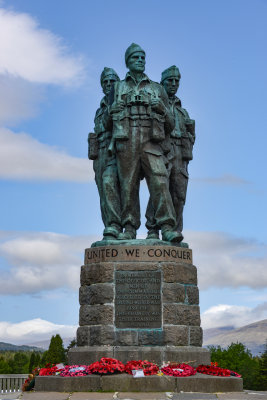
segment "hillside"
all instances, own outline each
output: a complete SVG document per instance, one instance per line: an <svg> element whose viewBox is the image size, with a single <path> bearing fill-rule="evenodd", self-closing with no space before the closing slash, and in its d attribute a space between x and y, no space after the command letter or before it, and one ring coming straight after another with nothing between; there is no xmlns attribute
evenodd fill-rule
<svg viewBox="0 0 267 400"><path fill-rule="evenodd" d="M44 350L43 348L35 347L36 346L20 345L16 345L8 343L2 342L0 342L0 351L16 351L14 352L23 351L36 351L43 352Z"/></svg>
<svg viewBox="0 0 267 400"><path fill-rule="evenodd" d="M244 344L251 351L253 355L257 355L264 350L264 346L267 339L267 319L266 319L238 328L234 329L231 327L226 327L210 329L204 330L203 341L203 346L207 346L212 345L217 346L226 347L232 343L240 342Z"/></svg>
<svg viewBox="0 0 267 400"><path fill-rule="evenodd" d="M40 347L45 350L49 349L50 339L48 339L46 340L40 341L31 343L31 345ZM64 348L68 348L67 347L74 338L75 337L64 337L66 338L62 338L63 342L63 344Z"/></svg>

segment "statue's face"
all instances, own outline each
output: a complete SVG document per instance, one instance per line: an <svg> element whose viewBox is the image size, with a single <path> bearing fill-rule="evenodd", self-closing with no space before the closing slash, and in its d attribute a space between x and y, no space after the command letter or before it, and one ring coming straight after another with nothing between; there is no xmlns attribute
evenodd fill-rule
<svg viewBox="0 0 267 400"><path fill-rule="evenodd" d="M104 78L102 81L102 86L104 94L107 95L110 93L111 89L113 86L116 80L115 77L112 77L111 76Z"/></svg>
<svg viewBox="0 0 267 400"><path fill-rule="evenodd" d="M180 79L177 77L172 77L165 79L162 83L169 97L175 95L179 87L179 83Z"/></svg>
<svg viewBox="0 0 267 400"><path fill-rule="evenodd" d="M145 55L144 53L139 51L134 53L128 58L127 62L127 66L131 72L144 72L145 68Z"/></svg>

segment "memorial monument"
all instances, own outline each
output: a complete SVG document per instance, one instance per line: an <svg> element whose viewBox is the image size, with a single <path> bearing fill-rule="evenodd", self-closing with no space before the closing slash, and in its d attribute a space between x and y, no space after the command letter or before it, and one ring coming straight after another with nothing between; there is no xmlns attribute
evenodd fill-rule
<svg viewBox="0 0 267 400"><path fill-rule="evenodd" d="M202 330L200 326L199 295L197 284L197 270L193 263L192 250L182 241L183 213L188 182L188 164L191 159L195 137L195 121L191 119L176 95L181 77L178 67L172 66L163 71L160 83L154 82L144 73L146 56L145 51L138 45L133 43L125 51L125 61L128 71L123 81L112 68L104 68L100 79L104 96L96 113L94 133L89 134L89 159L93 160L96 181L100 198L100 205L104 226L103 239L85 250L85 262L81 269L80 306L80 325L77 332L77 347L69 351L69 362L75 364L91 363L104 356L117 358L124 362L133 359L147 359L161 365L164 361L191 362L195 365L210 363L209 350L202 348ZM140 210L139 191L141 179L146 180L150 195L146 213L148 233L146 240L136 239L137 231L140 226Z"/></svg>
<svg viewBox="0 0 267 400"><path fill-rule="evenodd" d="M210 352L202 346L202 330L200 326L199 293L197 283L197 269L194 265L192 251L187 244L182 242L183 214L188 183L188 164L191 159L195 140L195 121L191 119L176 95L181 75L179 69L173 65L162 72L160 83L154 82L145 74L145 51L138 45L133 43L125 52L125 62L128 69L125 79L121 81L113 68L104 68L100 78L104 96L96 113L94 133L89 134L89 159L93 160L96 184L99 192L101 213L104 226L103 239L85 250L84 264L81 268L80 307L79 327L77 331L77 347L69 350L68 364L90 364L104 357L116 358L124 363L133 360L147 360L161 366L164 362L187 363L193 366L210 363ZM203 392L242 391L242 379L231 377L217 377L198 374L188 377L153 376L135 379L127 374L104 376L94 374L86 376L65 377L57 376L36 376L36 391L134 391ZM141 179L146 180L150 196L146 211L147 239L136 239L140 222L140 210L139 191Z"/></svg>

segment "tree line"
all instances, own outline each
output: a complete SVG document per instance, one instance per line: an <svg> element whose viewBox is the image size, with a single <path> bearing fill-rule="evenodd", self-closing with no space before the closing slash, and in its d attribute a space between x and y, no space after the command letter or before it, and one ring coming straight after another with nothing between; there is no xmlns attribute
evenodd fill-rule
<svg viewBox="0 0 267 400"><path fill-rule="evenodd" d="M226 368L241 374L243 379L244 389L257 390L267 390L267 343L266 341L265 350L260 356L252 356L251 352L241 343L232 343L228 348L224 349L219 346L210 346L211 358L211 362L217 362L219 367ZM0 374L10 374L31 373L34 368L39 367L43 367L49 363L53 364L62 363L67 363L67 353L70 348L76 346L76 342L74 339L65 350L62 339L58 334L51 338L49 349L43 352L29 351L0 351Z"/></svg>
<svg viewBox="0 0 267 400"><path fill-rule="evenodd" d="M63 341L59 334L51 337L49 348L47 351L18 351L20 352L12 351L0 351L0 374L24 374L31 373L35 367L43 367L48 364L67 363L67 354L68 350L76 344L75 340L71 341L67 349L64 350Z"/></svg>

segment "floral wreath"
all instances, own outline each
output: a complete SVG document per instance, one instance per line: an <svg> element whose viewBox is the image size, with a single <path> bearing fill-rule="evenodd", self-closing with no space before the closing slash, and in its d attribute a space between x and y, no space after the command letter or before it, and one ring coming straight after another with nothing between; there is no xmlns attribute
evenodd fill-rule
<svg viewBox="0 0 267 400"><path fill-rule="evenodd" d="M217 363L211 363L211 365L199 365L197 368L197 372L204 374L212 375L217 376L222 376L227 377L232 376L237 377L241 377L241 375L236 372L230 370L225 368L221 368L217 366Z"/></svg>
<svg viewBox="0 0 267 400"><path fill-rule="evenodd" d="M91 374L91 373L89 370L89 369L88 365L67 365L61 370L60 375L61 376L65 377L68 376L85 376Z"/></svg>
<svg viewBox="0 0 267 400"><path fill-rule="evenodd" d="M168 364L162 367L161 370L165 375L173 376L178 377L182 377L194 375L196 374L196 369L191 366L187 364L183 363L168 363Z"/></svg>
<svg viewBox="0 0 267 400"><path fill-rule="evenodd" d="M60 371L64 368L63 364L53 364L52 367L50 363L47 363L45 367L40 369L39 372L39 376L46 376L59 374Z"/></svg>
<svg viewBox="0 0 267 400"><path fill-rule="evenodd" d="M133 361L128 361L125 365L125 372L129 374L132 374L132 371L135 370L143 370L145 376L150 375L156 375L159 371L159 367L154 363L150 362L146 360L142 361L142 360L135 361L137 360L131 360Z"/></svg>
<svg viewBox="0 0 267 400"><path fill-rule="evenodd" d="M125 366L121 361L111 358L107 358L103 357L100 361L95 362L90 365L89 364L88 370L90 373L105 374L111 374L115 373L124 372L125 368Z"/></svg>

